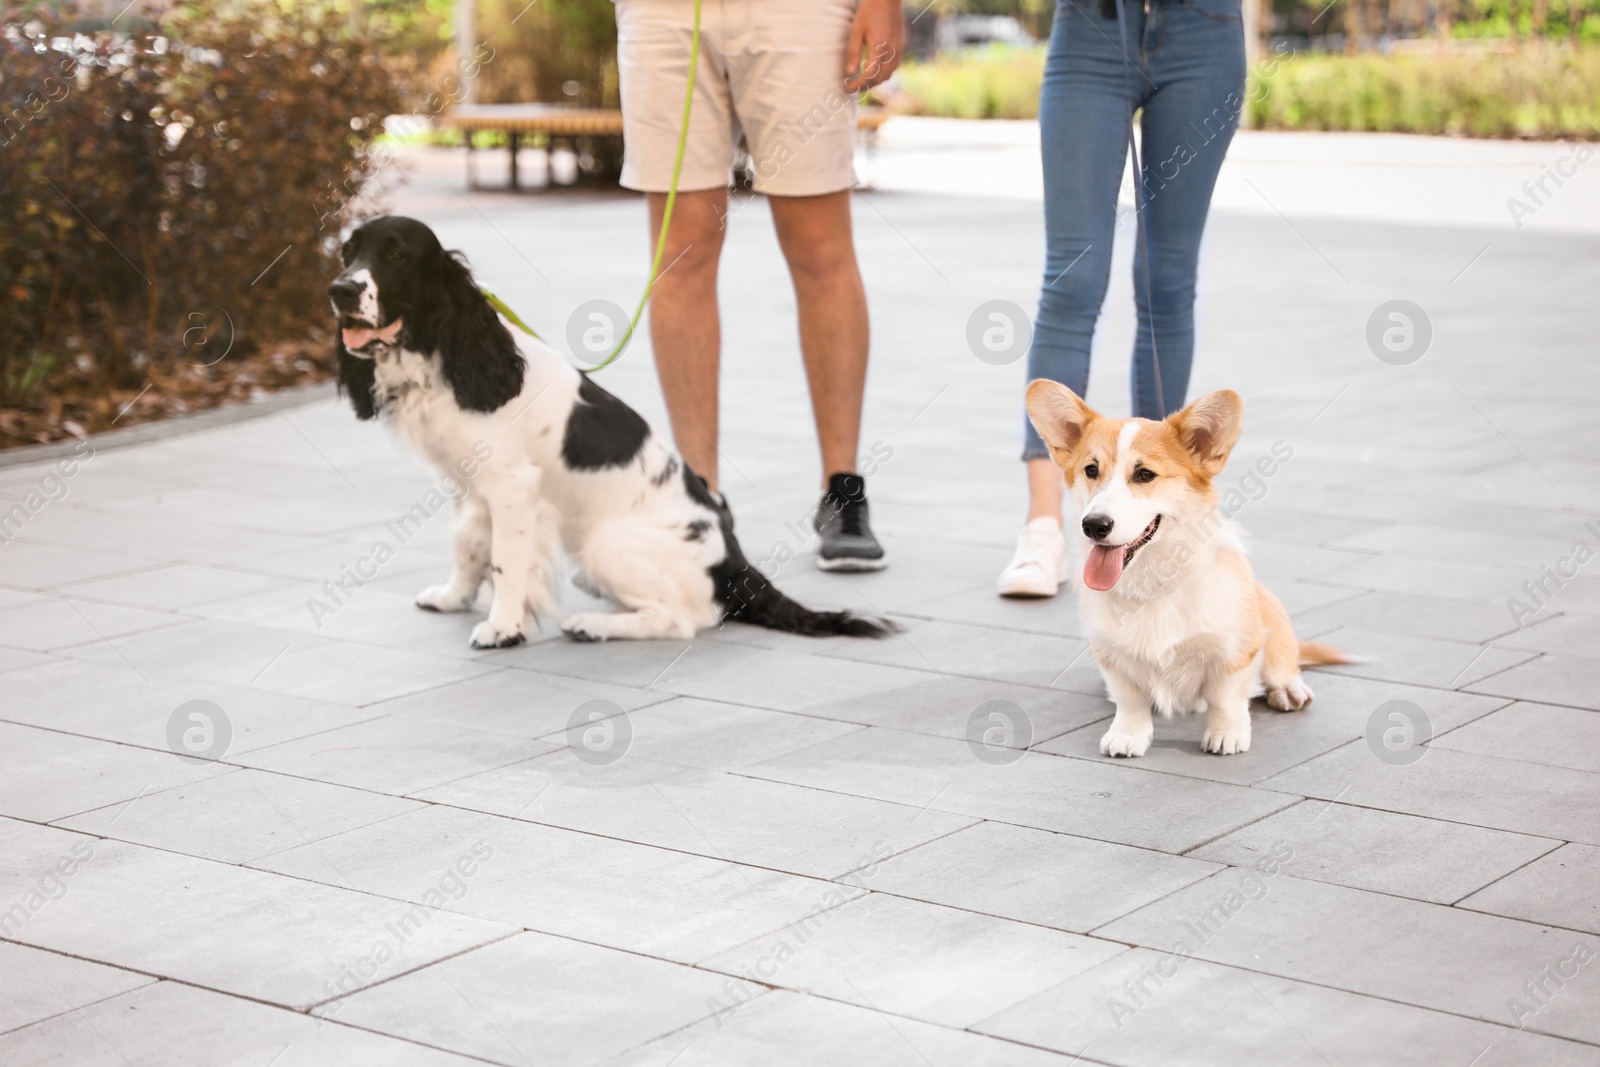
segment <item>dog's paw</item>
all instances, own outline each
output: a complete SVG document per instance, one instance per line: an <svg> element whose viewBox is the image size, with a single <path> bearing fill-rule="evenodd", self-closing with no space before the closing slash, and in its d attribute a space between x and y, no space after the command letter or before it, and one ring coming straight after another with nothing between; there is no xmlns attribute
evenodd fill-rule
<svg viewBox="0 0 1600 1067"><path fill-rule="evenodd" d="M487 649L511 647L523 643L526 634L521 630L502 630L486 619L474 627L470 639L471 647L478 649Z"/></svg>
<svg viewBox="0 0 1600 1067"><path fill-rule="evenodd" d="M1302 709L1311 703L1314 695L1310 688L1304 683L1301 677L1297 676L1282 685L1267 685L1265 694L1267 703L1272 707L1280 711L1294 711Z"/></svg>
<svg viewBox="0 0 1600 1067"><path fill-rule="evenodd" d="M1249 723L1245 722L1242 726L1208 727L1202 739L1202 749L1207 752L1224 755L1240 754L1249 750L1251 740Z"/></svg>
<svg viewBox="0 0 1600 1067"><path fill-rule="evenodd" d="M604 625L597 621L597 616L590 614L574 614L566 619L561 626L562 633L571 640L583 643L601 642L607 639Z"/></svg>
<svg viewBox="0 0 1600 1067"><path fill-rule="evenodd" d="M1100 740L1100 750L1103 755L1121 757L1139 757L1145 754L1153 738L1153 726L1141 732L1126 732L1114 728L1107 731Z"/></svg>
<svg viewBox="0 0 1600 1067"><path fill-rule="evenodd" d="M416 606L424 610L445 613L457 613L468 609L470 603L461 593L448 583L443 583L426 588L415 597Z"/></svg>

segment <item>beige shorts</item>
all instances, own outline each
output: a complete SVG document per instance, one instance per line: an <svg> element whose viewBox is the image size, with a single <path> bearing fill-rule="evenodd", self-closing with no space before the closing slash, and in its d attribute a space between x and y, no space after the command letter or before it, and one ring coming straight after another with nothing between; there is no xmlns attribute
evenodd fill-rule
<svg viewBox="0 0 1600 1067"><path fill-rule="evenodd" d="M750 152L755 190L771 195L804 196L831 193L854 186L855 96L844 89L844 62L850 27L858 0L702 0L701 42L693 104L679 188L685 191L723 188L731 182L734 152L741 128ZM668 191L677 150L692 41L693 0L617 0L618 52L625 146L621 185L650 193Z"/></svg>

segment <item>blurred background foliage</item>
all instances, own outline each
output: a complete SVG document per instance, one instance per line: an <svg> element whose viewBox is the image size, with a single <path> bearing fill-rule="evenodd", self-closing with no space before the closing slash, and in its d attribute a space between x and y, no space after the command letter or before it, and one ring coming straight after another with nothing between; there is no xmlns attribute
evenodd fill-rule
<svg viewBox="0 0 1600 1067"><path fill-rule="evenodd" d="M317 376L315 361L265 348L323 322L323 295L340 219L375 174L370 152L386 116L403 108L409 66L348 35L345 14L320 5L229 4L180 7L156 23L133 11L113 25L96 6L12 4L0 10L0 191L7 217L0 231L0 393L0 433L14 440L108 424L118 399L157 381L167 402L183 408Z"/></svg>

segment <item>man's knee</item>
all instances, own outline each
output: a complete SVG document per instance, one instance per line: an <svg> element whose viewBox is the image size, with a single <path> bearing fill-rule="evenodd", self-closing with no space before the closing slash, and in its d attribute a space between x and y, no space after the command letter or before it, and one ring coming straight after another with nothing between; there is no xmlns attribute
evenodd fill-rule
<svg viewBox="0 0 1600 1067"><path fill-rule="evenodd" d="M671 264L674 273L686 274L698 271L714 270L718 261L725 232L726 197L719 191L681 194L675 205L662 258L663 271ZM658 204L655 210L659 217L660 208Z"/></svg>

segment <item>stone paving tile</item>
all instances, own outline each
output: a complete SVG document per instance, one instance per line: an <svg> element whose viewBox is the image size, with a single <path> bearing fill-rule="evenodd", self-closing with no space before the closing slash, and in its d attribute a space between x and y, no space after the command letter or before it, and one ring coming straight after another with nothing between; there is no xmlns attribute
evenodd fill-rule
<svg viewBox="0 0 1600 1067"><path fill-rule="evenodd" d="M21 605L42 602L48 595L37 591L30 591L0 587L0 611Z"/></svg>
<svg viewBox="0 0 1600 1067"><path fill-rule="evenodd" d="M977 1034L888 1015L880 1011L794 993L776 990L739 1003L737 1007L606 1062L608 1067L750 1067L834 1067L842 1063L872 1064L887 1067L1071 1067L1072 1059L1040 1049L987 1039Z"/></svg>
<svg viewBox="0 0 1600 1067"><path fill-rule="evenodd" d="M1100 936L1170 953L1181 943L1201 959L1512 1026L1524 1021L1528 1030L1592 1043L1600 1039L1600 1017L1593 1012L1592 984L1587 995L1578 983L1597 981L1593 970L1574 981L1569 996L1554 996L1535 1017L1524 1019L1512 1014L1507 1000L1526 996L1522 983L1539 977L1544 968L1570 957L1582 936L1518 921L1278 874L1270 879L1233 869L1177 892L1099 929Z"/></svg>
<svg viewBox="0 0 1600 1067"><path fill-rule="evenodd" d="M768 651L705 641L699 643L651 687L683 695L792 712L804 712L846 699L859 703L873 700L880 694L927 680L927 671L785 652Z"/></svg>
<svg viewBox="0 0 1600 1067"><path fill-rule="evenodd" d="M492 853L448 900L448 910L678 962L693 963L860 893L855 887L759 869L702 857L438 805L257 861L256 866L334 885L351 885L363 891L420 903L467 850L468 842L482 840Z"/></svg>
<svg viewBox="0 0 1600 1067"><path fill-rule="evenodd" d="M1365 661L1349 665L1323 668L1325 672L1442 689L1468 688L1487 677L1535 658L1538 653L1489 645L1435 639L1407 634L1398 634L1347 626L1316 634L1316 640L1352 651Z"/></svg>
<svg viewBox="0 0 1600 1067"><path fill-rule="evenodd" d="M1252 739L1250 752L1222 759L1200 750L1205 717L1191 715L1156 721L1152 747L1134 766L1240 784L1256 784L1283 770L1365 735L1377 710L1389 700L1406 700L1423 709L1438 732L1468 722L1504 705L1505 700L1360 678L1321 670L1307 671L1304 681L1317 694L1309 707L1300 712L1280 713L1256 699L1252 704ZM1109 722L1102 721L1033 746L1038 751L1103 761L1097 745Z"/></svg>
<svg viewBox="0 0 1600 1067"><path fill-rule="evenodd" d="M1293 803L1292 796L1145 770L1129 762L1094 761L1024 753L1012 763L986 763L964 742L871 728L744 769L745 774L949 812L1172 852L1181 852ZM992 758L1010 758L1010 753L986 752Z"/></svg>
<svg viewBox="0 0 1600 1067"><path fill-rule="evenodd" d="M14 672L25 668L54 662L53 658L44 654L0 647L0 673Z"/></svg>
<svg viewBox="0 0 1600 1067"><path fill-rule="evenodd" d="M127 843L101 840L61 830L7 821L0 824L6 846L0 874L0 900L14 900L35 889L63 857L80 859L74 873L62 879L67 891L45 901L11 937L26 944L302 1010L326 998L345 970L382 957L371 977L387 977L509 934L513 927L457 913L432 911L401 901Z"/></svg>
<svg viewBox="0 0 1600 1067"><path fill-rule="evenodd" d="M631 687L517 670L501 670L374 704L370 710L467 730L530 738L551 735L556 743L564 743L563 735L577 710L594 702L604 702L587 710L603 716L625 711L637 726L640 709L671 699L669 695Z"/></svg>
<svg viewBox="0 0 1600 1067"><path fill-rule="evenodd" d="M1371 592L1295 614L1294 623L1304 633L1325 633L1342 626L1353 626L1390 635L1401 634L1432 638L1443 641L1484 642L1504 634L1515 627L1515 621L1503 604L1479 603L1394 593ZM1506 637L1495 643L1506 648L1525 648L1529 646Z"/></svg>
<svg viewBox="0 0 1600 1067"><path fill-rule="evenodd" d="M1546 654L1471 684L1471 691L1489 693L1526 700L1568 705L1600 711L1600 674L1593 659L1551 654Z"/></svg>
<svg viewBox="0 0 1600 1067"><path fill-rule="evenodd" d="M1318 574L1317 582L1372 591L1471 601L1504 602L1505 598L1518 594L1521 582L1530 576L1519 569L1431 558L1408 559L1399 557L1377 556Z"/></svg>
<svg viewBox="0 0 1600 1067"><path fill-rule="evenodd" d="M458 780L417 794L420 799L722 859L737 857L741 863L822 878L837 878L878 856L901 851L971 824L971 819L931 810L735 775L625 758L606 766L594 766L563 750L553 754Z"/></svg>
<svg viewBox="0 0 1600 1067"><path fill-rule="evenodd" d="M414 810L422 805L414 801L297 778L244 769L198 782L141 795L134 803L118 803L55 822L64 828L228 863L243 863Z"/></svg>
<svg viewBox="0 0 1600 1067"><path fill-rule="evenodd" d="M539 933L524 932L317 1008L315 1015L499 1063L592 1065L711 1015L707 1004L722 996L727 978L709 971Z"/></svg>
<svg viewBox="0 0 1600 1067"><path fill-rule="evenodd" d="M880 641L858 641L846 639L816 640L746 627L719 636L723 640L786 652L874 663L933 673L945 679L960 677L1046 687L1062 668L1082 657L1087 646L1080 640L936 620L909 620L904 621L905 633Z"/></svg>
<svg viewBox="0 0 1600 1067"><path fill-rule="evenodd" d="M1337 541L1340 548L1366 551L1387 556L1434 558L1470 563L1494 560L1497 564L1523 568L1535 573L1545 564L1566 554L1571 547L1571 538L1544 538L1523 533L1516 534L1422 523L1402 523L1368 531Z"/></svg>
<svg viewBox="0 0 1600 1067"><path fill-rule="evenodd" d="M388 517L386 511L404 511L404 505L387 509L378 500L363 500L348 489L318 492L303 483L297 493L266 495L252 491L228 490L209 487L196 487L165 491L154 497L129 497L99 506L105 511L129 516L194 517L211 524L298 536L318 536L336 534Z"/></svg>
<svg viewBox="0 0 1600 1067"><path fill-rule="evenodd" d="M285 587L291 584L286 581L239 570L183 564L174 564L108 578L93 579L63 586L61 591L77 600L87 599L163 611L174 611Z"/></svg>
<svg viewBox="0 0 1600 1067"><path fill-rule="evenodd" d="M1277 813L1188 853L1191 857L1248 867L1283 843L1293 850L1293 859L1283 862L1282 869L1293 876L1449 905L1558 847L1558 841L1461 824L1312 800Z"/></svg>
<svg viewBox="0 0 1600 1067"><path fill-rule="evenodd" d="M683 660L727 647L702 639L692 641L608 642L584 645L564 640L545 641L510 650L511 655L501 654L494 662L507 668L647 688L654 687L659 680L677 670Z"/></svg>
<svg viewBox="0 0 1600 1067"><path fill-rule="evenodd" d="M1600 775L1548 766L1530 774L1531 763L1429 747L1417 762L1396 766L1376 759L1364 740L1344 746L1266 780L1264 786L1328 800L1538 836L1600 844Z"/></svg>
<svg viewBox="0 0 1600 1067"><path fill-rule="evenodd" d="M259 1067L271 1057L271 1067L463 1067L482 1062L378 1034L321 1022L306 1015L172 982L161 982L0 1036L0 1061L20 1067L166 1067L175 1064L204 1064L208 1067Z"/></svg>
<svg viewBox="0 0 1600 1067"><path fill-rule="evenodd" d="M155 981L150 977L88 961L43 951L8 941L0 941L0 1035L51 1017L74 1011ZM5 1040L0 1036L0 1057L5 1053Z"/></svg>
<svg viewBox="0 0 1600 1067"><path fill-rule="evenodd" d="M874 890L1068 931L1085 932L1219 870L1216 864L1074 836L996 822L984 822L887 859L857 879Z"/></svg>
<svg viewBox="0 0 1600 1067"><path fill-rule="evenodd" d="M757 982L822 996L893 1014L961 1029L1123 951L1119 945L981 914L873 892L798 925L761 938L704 961L706 967L746 978L744 984L754 990Z"/></svg>
<svg viewBox="0 0 1600 1067"><path fill-rule="evenodd" d="M0 611L0 643L19 649L44 652L99 642L113 641L117 638L180 624L184 621L179 615L84 600L54 597Z"/></svg>
<svg viewBox="0 0 1600 1067"><path fill-rule="evenodd" d="M1432 747L1579 770L1600 774L1600 714L1585 710L1523 702L1517 702L1434 739Z"/></svg>
<svg viewBox="0 0 1600 1067"><path fill-rule="evenodd" d="M1385 1067L1436 1067L1441 1064L1512 1067L1535 1063L1574 1067L1594 1063L1594 1048L1524 1030L1317 985L1141 948L1127 952L974 1026L973 1030L1084 1057L1081 1061L1132 1067L1167 1067L1172 1064L1220 1067L1269 1062L1276 1067L1327 1067L1331 1064L1381 1064Z"/></svg>
<svg viewBox="0 0 1600 1067"><path fill-rule="evenodd" d="M675 697L629 714L632 735L628 753L643 759L711 770L731 771L861 729L860 725L807 715L794 714L691 698Z"/></svg>
<svg viewBox="0 0 1600 1067"><path fill-rule="evenodd" d="M954 593L945 593L912 602L899 611L904 615L980 625L987 627L1072 638L1082 637L1082 625L1076 605L1070 598L1054 598L1046 600L1012 600L994 596L994 577Z"/></svg>
<svg viewBox="0 0 1600 1067"><path fill-rule="evenodd" d="M949 738L966 740L976 719L986 731L992 721L986 706L998 701L1019 707L1026 717L1026 729L1000 739L1009 747L1023 747L1111 715L1115 709L1103 695L1103 683L1097 683L1100 692L1092 694L1066 689L1018 685L958 677L921 674L897 688L876 692L867 701L844 696L804 709L804 714Z"/></svg>
<svg viewBox="0 0 1600 1067"><path fill-rule="evenodd" d="M218 564L235 563L269 551L287 551L306 542L306 537L216 524L202 508L189 515L174 513L159 516L113 515L92 509L66 506L43 509L27 524L26 533L28 540L87 551L123 553L149 561Z"/></svg>
<svg viewBox="0 0 1600 1067"><path fill-rule="evenodd" d="M449 658L300 636L232 624L197 620L117 640L113 648L104 642L72 648L71 657L101 664L125 663L144 673L165 673L225 684L259 688L289 695L359 706L487 672L491 668Z"/></svg>
<svg viewBox="0 0 1600 1067"><path fill-rule="evenodd" d="M1459 902L1461 907L1600 935L1600 848L1581 844L1566 844Z"/></svg>
<svg viewBox="0 0 1600 1067"><path fill-rule="evenodd" d="M384 716L237 755L235 762L271 771L395 795L415 793L462 777L554 750L551 744L505 734L480 731L456 725L388 716Z"/></svg>
<svg viewBox="0 0 1600 1067"><path fill-rule="evenodd" d="M193 700L206 700L217 706L227 718L232 739L224 755L231 755L376 717L380 713L278 694L248 687L197 681L149 671L141 673L119 659L105 664L53 659L33 668L14 671L7 679L0 719L149 748L167 748L169 722L183 705Z"/></svg>
<svg viewBox="0 0 1600 1067"><path fill-rule="evenodd" d="M1535 623L1530 619L1525 627L1500 638L1496 643L1506 648L1519 648L1593 659L1600 658L1600 615L1572 612L1544 619Z"/></svg>
<svg viewBox="0 0 1600 1067"><path fill-rule="evenodd" d="M0 777L0 816L46 822L113 803L130 801L142 794L208 778L226 770L215 764L198 764L178 759L171 753L9 723L0 723L0 749L7 757L7 773Z"/></svg>

